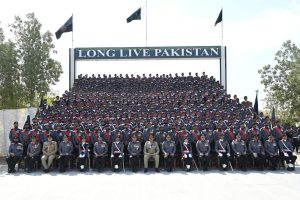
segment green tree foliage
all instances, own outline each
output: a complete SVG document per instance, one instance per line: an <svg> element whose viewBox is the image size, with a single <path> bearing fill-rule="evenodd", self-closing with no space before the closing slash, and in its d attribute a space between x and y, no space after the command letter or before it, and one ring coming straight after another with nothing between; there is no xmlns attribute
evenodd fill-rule
<svg viewBox="0 0 300 200"><path fill-rule="evenodd" d="M268 109L270 109L274 104L277 108L283 121L288 122L293 124L298 121L299 123L300 111L300 49L294 44L290 40L284 42L281 48L275 55L275 66L267 65L264 66L258 71L261 76L261 82L264 86L264 90L267 95L266 100Z"/></svg>
<svg viewBox="0 0 300 200"><path fill-rule="evenodd" d="M50 56L50 52L53 52L54 46L52 38L52 34L48 31L42 34L41 31L42 25L35 16L34 13L28 13L25 20L18 16L15 17L15 22L10 25L11 29L11 32L13 32L15 37L14 42L16 46L18 64L20 67L20 78L24 88L24 96L26 101L32 105L36 104L36 99L46 95L50 90L50 85L54 84L59 81L59 77L62 72L62 68L60 63L54 60Z"/></svg>
<svg viewBox="0 0 300 200"><path fill-rule="evenodd" d="M11 42L4 42L0 44L0 99L0 108L15 108L22 107L22 103L24 99L23 94L22 85L20 81L20 71L19 67L20 67L17 62L17 53L15 49L15 45Z"/></svg>

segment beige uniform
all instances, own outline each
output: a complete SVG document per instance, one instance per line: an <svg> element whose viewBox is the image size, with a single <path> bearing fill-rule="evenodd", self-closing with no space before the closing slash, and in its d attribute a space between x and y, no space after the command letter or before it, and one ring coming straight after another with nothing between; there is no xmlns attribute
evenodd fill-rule
<svg viewBox="0 0 300 200"><path fill-rule="evenodd" d="M151 142L149 141L147 141L144 146L144 167L147 168L148 168L148 162L149 158L154 158L155 162L155 168L158 168L159 164L159 147L157 142L155 140L151 145Z"/></svg>
<svg viewBox="0 0 300 200"><path fill-rule="evenodd" d="M44 142L42 151L43 153L43 155L41 159L44 169L48 169L51 165L53 161L56 156L57 148L57 143L54 141L48 142L50 141L45 141L47 142ZM48 164L47 162L48 159Z"/></svg>

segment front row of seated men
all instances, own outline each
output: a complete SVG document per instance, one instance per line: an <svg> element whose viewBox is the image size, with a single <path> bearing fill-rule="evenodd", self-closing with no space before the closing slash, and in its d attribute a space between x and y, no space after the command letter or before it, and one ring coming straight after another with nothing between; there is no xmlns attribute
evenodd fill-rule
<svg viewBox="0 0 300 200"><path fill-rule="evenodd" d="M278 143L274 140L272 134L264 144L255 136L248 145L241 139L241 135L237 135L230 145L224 138L224 134L221 134L219 140L215 142L214 149L217 156L221 170L227 170L234 157L238 168L243 171L247 170L249 152L257 169L262 171L267 160L271 170L275 170L280 160L286 162L287 166L287 170L291 171L295 169L294 166L297 158L294 152L290 141L287 140L286 135ZM55 158L58 158L59 171L63 173L70 164L70 159L77 158L77 166L80 171L85 171L89 169L90 148L84 137L81 138L81 142L75 147L66 134L63 138L63 141L58 144L53 140L50 133L47 140L41 147L41 143L37 142L35 136L32 137L26 151L25 162L25 170L29 172L42 163L44 172L48 172ZM153 134L149 134L149 140L145 142L143 148L141 142L137 140L137 136L133 134L131 140L128 144L126 149L129 157L129 164L133 172L137 172L139 166L140 158L143 152L144 158L144 173L148 172L148 164L150 160L154 160L155 171L159 172L160 151L162 152L165 169L169 172L173 171L177 148L177 145L171 139L171 135L167 134L164 142L160 145L156 142ZM94 161L94 169L100 172L104 169L109 150L111 149L110 154L112 170L117 171L124 167L124 144L120 140L120 136L117 136L116 141L112 143L110 147L101 137L98 137L98 141L94 143L91 156ZM202 134L196 144L191 144L187 136L180 145L180 157L186 171L190 171L193 164L197 167L194 157L195 157L204 171L208 170L210 155L214 153L211 150L211 145L207 139ZM23 145L19 142L18 138L14 138L9 148L7 159L9 173L15 173L15 164L23 159Z"/></svg>

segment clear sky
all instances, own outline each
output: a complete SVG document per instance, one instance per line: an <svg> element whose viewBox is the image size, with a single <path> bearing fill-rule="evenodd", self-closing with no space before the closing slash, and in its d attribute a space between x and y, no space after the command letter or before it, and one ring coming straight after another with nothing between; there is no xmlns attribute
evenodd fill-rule
<svg viewBox="0 0 300 200"><path fill-rule="evenodd" d="M263 103L263 87L260 83L260 77L257 71L265 64L272 64L274 60L274 55L280 48L283 42L289 39L300 47L300 0L254 0L250 1L224 0L209 1L205 0L148 0L147 7L148 46L186 46L221 45L221 23L214 27L215 20L223 6L223 13L224 43L227 47L228 91L231 95L237 94L241 100L246 94L254 103L255 95L255 90L259 89L259 104L261 110ZM145 46L146 24L145 0L92 0L78 1L54 0L50 1L32 0L11 0L1 2L0 11L0 26L8 33L7 23L12 23L15 15L23 16L30 12L34 12L43 26L42 31L49 30L54 34L67 20L73 13L74 17L74 29L73 33L74 41L74 47L122 47ZM143 61L120 61L78 62L78 72L85 74L113 74L117 73L140 74L173 73L204 72L219 79L219 66L218 61L190 60L186 61L173 60L169 61L145 60ZM54 36L57 53L52 56L62 63L64 72L56 86L52 89L60 93L68 89L68 48L72 47L72 33L64 33L58 41ZM142 8L142 20L126 24L126 18L141 6Z"/></svg>

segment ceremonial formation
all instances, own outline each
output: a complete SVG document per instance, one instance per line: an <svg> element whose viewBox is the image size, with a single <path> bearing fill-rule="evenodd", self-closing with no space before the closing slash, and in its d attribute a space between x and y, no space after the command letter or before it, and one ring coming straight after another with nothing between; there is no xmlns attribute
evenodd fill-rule
<svg viewBox="0 0 300 200"><path fill-rule="evenodd" d="M79 75L70 91L66 91L61 97L57 96L53 103L42 102L32 123L26 123L21 129L16 121L9 134L10 144L7 159L9 174L24 170L29 173L33 171L42 170L46 173L53 171L63 172L75 169L82 172L91 171L104 172L108 170L119 173L128 170L135 172L142 171L146 173L150 170L157 172L163 170L170 173L175 170L194 171L205 171L217 168L223 171L232 170L285 170L294 171L299 146L300 132L299 127L281 125L280 121L270 118L254 111L253 106L246 96L241 100L235 95L227 94L222 85L212 77L208 77L204 72L200 75L185 74L141 75L92 75L91 77Z"/></svg>

